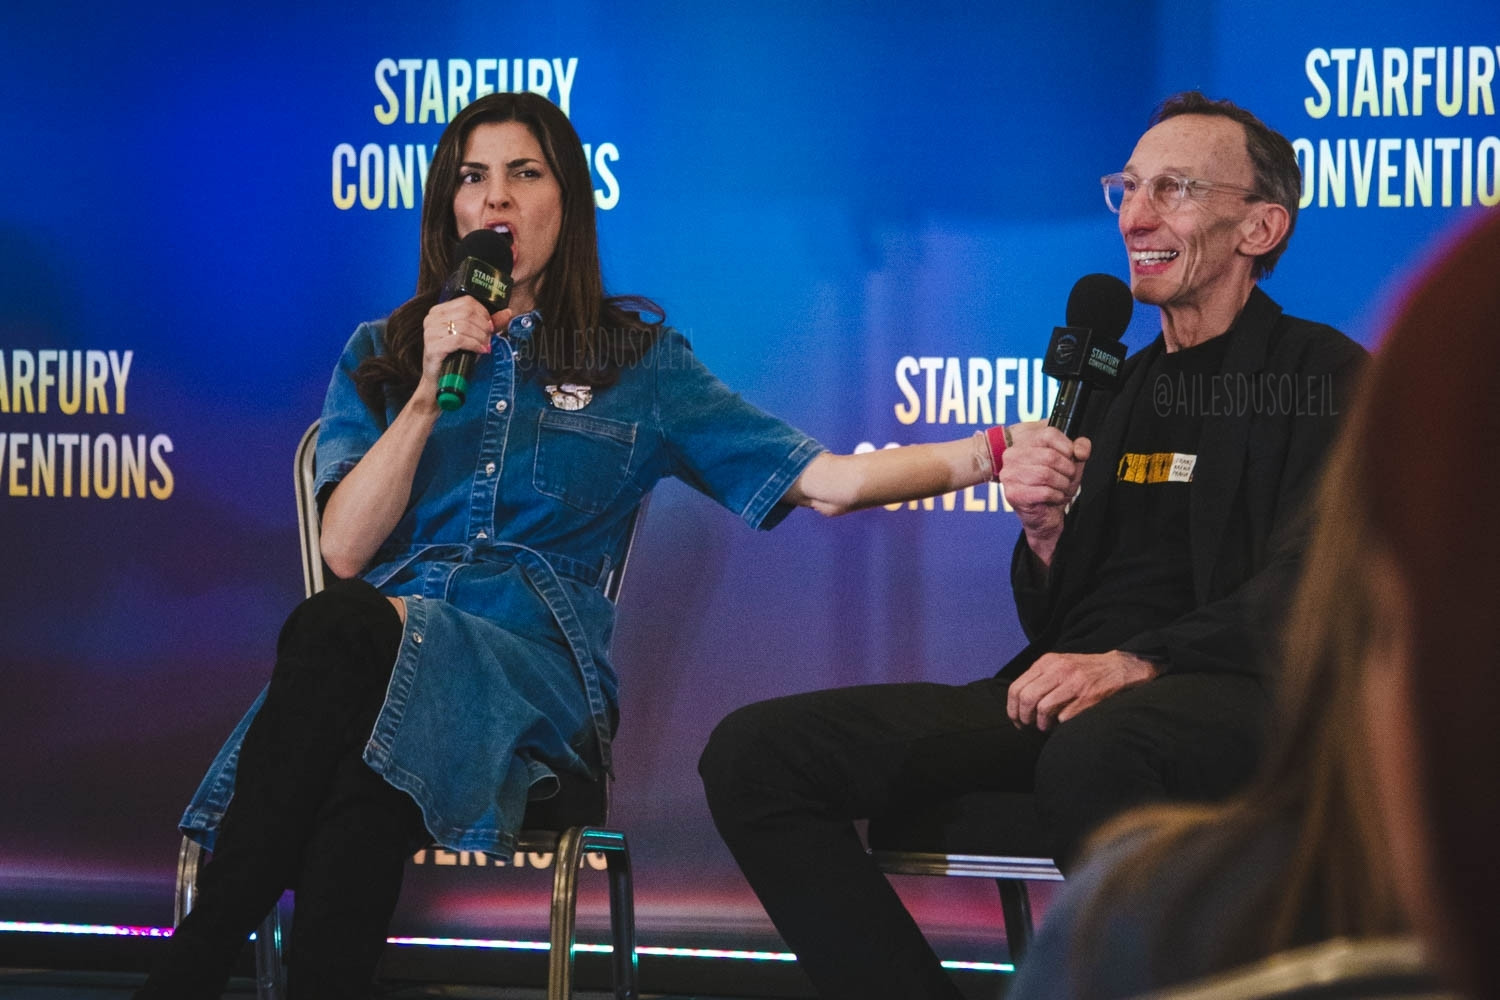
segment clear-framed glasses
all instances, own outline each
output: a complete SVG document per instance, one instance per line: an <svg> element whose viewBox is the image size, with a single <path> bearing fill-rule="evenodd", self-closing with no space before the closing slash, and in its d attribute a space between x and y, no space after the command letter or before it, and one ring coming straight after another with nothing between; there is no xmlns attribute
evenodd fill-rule
<svg viewBox="0 0 1500 1000"><path fill-rule="evenodd" d="M1101 178L1105 202L1111 212L1119 213L1126 202L1140 191L1144 191L1150 204L1160 213L1167 214L1179 209L1186 198L1192 197L1196 199L1211 191L1220 190L1239 194L1249 201L1263 200L1264 196L1252 189L1169 173L1164 173L1143 179L1126 172L1108 174Z"/></svg>

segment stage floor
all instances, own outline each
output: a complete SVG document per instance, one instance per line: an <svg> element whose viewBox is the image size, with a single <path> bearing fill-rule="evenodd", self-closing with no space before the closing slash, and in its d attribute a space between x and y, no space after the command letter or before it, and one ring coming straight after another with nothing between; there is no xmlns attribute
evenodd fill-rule
<svg viewBox="0 0 1500 1000"><path fill-rule="evenodd" d="M66 971L0 970L0 1000L127 1000L144 979L141 974ZM389 985L375 994L376 1000L545 1000L545 990L533 988L504 988L469 986L442 986L426 984L420 986ZM255 993L253 981L238 978L231 981L225 998L253 998ZM641 1000L718 1000L704 995L660 994L644 994ZM576 1000L609 1000L612 994L580 991L575 993Z"/></svg>
<svg viewBox="0 0 1500 1000"><path fill-rule="evenodd" d="M0 968L0 1000L127 1000L145 979L142 973L8 969ZM374 1000L545 1000L546 989L531 987L507 987L432 984L408 985L392 983L379 986ZM640 1000L782 1000L809 995L802 990L784 990L776 982L766 992L746 992L741 984L724 984L725 993L643 993ZM1004 980L970 981L959 975L960 990L975 1000L995 1000L1003 997ZM254 982L247 977L233 978L223 996L232 1000L254 1000ZM575 1000L612 1000L613 993L581 990L575 992Z"/></svg>

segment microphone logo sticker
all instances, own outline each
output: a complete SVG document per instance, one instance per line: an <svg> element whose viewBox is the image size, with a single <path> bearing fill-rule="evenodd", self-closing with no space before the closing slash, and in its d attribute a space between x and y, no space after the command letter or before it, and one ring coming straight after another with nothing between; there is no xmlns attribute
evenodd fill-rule
<svg viewBox="0 0 1500 1000"><path fill-rule="evenodd" d="M1071 366L1078 347L1078 340L1075 334L1069 333L1063 333L1057 337L1053 349L1053 361L1060 366Z"/></svg>
<svg viewBox="0 0 1500 1000"><path fill-rule="evenodd" d="M466 294L478 300L493 312L502 308L509 302L510 284L503 273L484 261L474 258L469 258L464 261L465 277L458 289L458 294Z"/></svg>

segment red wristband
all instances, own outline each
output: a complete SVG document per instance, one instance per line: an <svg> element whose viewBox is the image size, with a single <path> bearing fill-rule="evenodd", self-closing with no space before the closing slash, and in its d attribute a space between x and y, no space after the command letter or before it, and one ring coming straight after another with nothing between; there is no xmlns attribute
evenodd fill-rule
<svg viewBox="0 0 1500 1000"><path fill-rule="evenodd" d="M998 479L1003 463L1003 455L1007 446L1004 426L997 425L986 428L985 435L989 444L992 466L992 476Z"/></svg>

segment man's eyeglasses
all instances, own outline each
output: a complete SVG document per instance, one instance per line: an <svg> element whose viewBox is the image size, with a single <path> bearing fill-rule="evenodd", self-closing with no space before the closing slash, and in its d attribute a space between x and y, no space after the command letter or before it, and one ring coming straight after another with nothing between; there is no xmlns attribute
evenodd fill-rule
<svg viewBox="0 0 1500 1000"><path fill-rule="evenodd" d="M1126 202L1140 192L1144 192L1149 203L1159 212L1164 214L1174 212L1190 197L1197 199L1214 189L1241 194L1248 201L1264 200L1264 196L1251 189L1168 173L1160 174L1144 179L1122 172L1107 175L1101 178L1105 201L1111 212L1119 213Z"/></svg>

